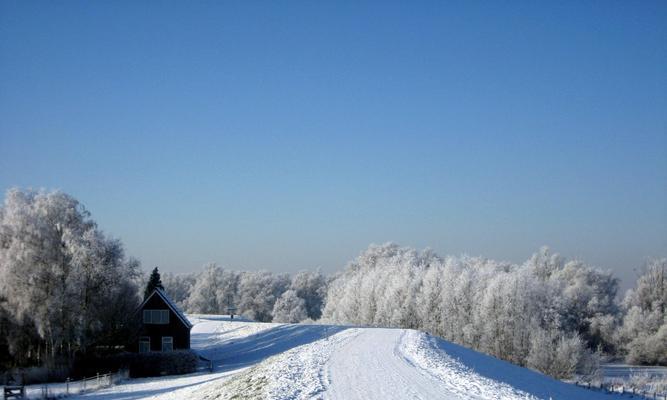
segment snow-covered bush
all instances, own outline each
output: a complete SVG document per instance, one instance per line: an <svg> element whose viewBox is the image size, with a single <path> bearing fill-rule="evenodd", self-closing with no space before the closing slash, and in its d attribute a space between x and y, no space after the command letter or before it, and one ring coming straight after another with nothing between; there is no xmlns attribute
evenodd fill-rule
<svg viewBox="0 0 667 400"><path fill-rule="evenodd" d="M667 377L663 375L656 375L650 374L645 371L640 372L635 372L631 374L628 380L622 383L624 386L628 386L638 392L645 391L651 393L656 393L667 394Z"/></svg>
<svg viewBox="0 0 667 400"><path fill-rule="evenodd" d="M567 337L558 332L553 331L549 332L538 328L538 331L533 334L531 338L531 347L526 362L526 366L554 377L562 379L572 377L582 363L584 357L588 357L582 341L577 335ZM589 368L588 373L592 369L590 365L586 365Z"/></svg>
<svg viewBox="0 0 667 400"><path fill-rule="evenodd" d="M648 262L644 273L638 280L635 289L628 291L624 300L624 306L626 310L620 335L620 340L626 353L627 361L631 363L644 364L656 364L667 365L667 259L653 259Z"/></svg>

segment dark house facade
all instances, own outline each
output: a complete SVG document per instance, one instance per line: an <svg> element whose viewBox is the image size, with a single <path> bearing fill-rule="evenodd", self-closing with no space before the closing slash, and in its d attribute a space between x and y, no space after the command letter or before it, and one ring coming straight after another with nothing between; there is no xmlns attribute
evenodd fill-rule
<svg viewBox="0 0 667 400"><path fill-rule="evenodd" d="M135 345L133 351L139 352L160 351L168 351L190 349L190 330L192 326L190 322L180 310L161 289L155 289L153 293L146 298L137 311L137 316L141 321L141 326L139 334L139 340Z"/></svg>

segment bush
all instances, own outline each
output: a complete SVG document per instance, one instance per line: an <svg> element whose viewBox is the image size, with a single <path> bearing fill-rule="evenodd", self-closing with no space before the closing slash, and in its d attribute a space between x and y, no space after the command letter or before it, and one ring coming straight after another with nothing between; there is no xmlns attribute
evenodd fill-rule
<svg viewBox="0 0 667 400"><path fill-rule="evenodd" d="M667 377L659 375L652 375L645 371L632 373L625 384L637 391L645 391L655 393L663 393L667 394Z"/></svg>
<svg viewBox="0 0 667 400"><path fill-rule="evenodd" d="M115 372L121 369L129 369L130 377L133 378L183 374L195 372L198 364L198 356L193 350L179 350L170 352L128 353L124 353L103 357L96 357L79 360L75 367L77 377L93 376L97 373Z"/></svg>
<svg viewBox="0 0 667 400"><path fill-rule="evenodd" d="M196 371L198 361L198 357L194 351L188 350L182 350L170 352L155 352L132 354L129 364L130 377L134 378L141 377L148 377L166 375L174 375L190 373Z"/></svg>

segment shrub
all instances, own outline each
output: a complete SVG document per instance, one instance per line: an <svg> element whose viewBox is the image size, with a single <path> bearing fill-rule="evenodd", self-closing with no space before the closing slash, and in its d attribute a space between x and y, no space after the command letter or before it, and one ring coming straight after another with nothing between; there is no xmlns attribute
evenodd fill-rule
<svg viewBox="0 0 667 400"><path fill-rule="evenodd" d="M663 393L667 394L667 377L660 375L652 375L645 371L632 373L625 384L637 391L645 391L655 393Z"/></svg>
<svg viewBox="0 0 667 400"><path fill-rule="evenodd" d="M128 353L124 353L103 357L92 357L80 360L75 367L75 375L78 377L89 376L93 376L97 373L101 373L114 372L120 369L129 369L130 377L134 378L184 374L196 371L198 360L197 354L191 350L179 350L170 352Z"/></svg>
<svg viewBox="0 0 667 400"><path fill-rule="evenodd" d="M190 373L196 371L198 361L198 357L194 351L188 350L182 350L170 352L155 352L132 354L129 364L130 377L134 378L141 377L148 377L166 375L174 375Z"/></svg>

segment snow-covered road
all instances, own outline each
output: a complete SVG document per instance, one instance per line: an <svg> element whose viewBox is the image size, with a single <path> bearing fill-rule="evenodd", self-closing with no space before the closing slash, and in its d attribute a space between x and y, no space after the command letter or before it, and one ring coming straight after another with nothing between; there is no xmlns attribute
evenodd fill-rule
<svg viewBox="0 0 667 400"><path fill-rule="evenodd" d="M378 399L453 399L457 398L455 394L450 392L443 382L429 375L423 373L404 357L400 348L406 330L392 329L365 329L354 338L346 343L334 353L328 363L324 367L328 382L328 386L325 397L329 399L353 400L358 399L369 399L369 394Z"/></svg>

